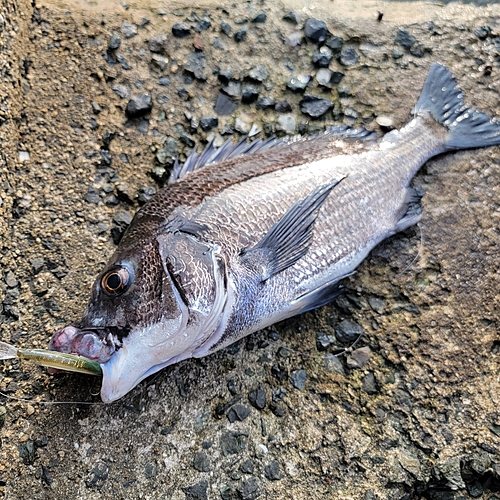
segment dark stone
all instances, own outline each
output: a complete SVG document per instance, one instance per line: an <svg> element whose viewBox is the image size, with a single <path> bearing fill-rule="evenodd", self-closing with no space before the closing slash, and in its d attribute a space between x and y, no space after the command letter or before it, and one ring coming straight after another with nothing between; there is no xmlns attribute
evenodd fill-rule
<svg viewBox="0 0 500 500"><path fill-rule="evenodd" d="M292 108L290 104L287 100L283 100L276 103L275 108L276 111L280 113L287 113L292 111Z"/></svg>
<svg viewBox="0 0 500 500"><path fill-rule="evenodd" d="M333 57L333 54L331 49L323 45L319 50L314 53L312 57L312 62L314 66L327 68L329 65Z"/></svg>
<svg viewBox="0 0 500 500"><path fill-rule="evenodd" d="M216 416L220 416L224 415L229 408L242 399L242 395L236 395L236 396L226 403L222 403L216 406L215 411Z"/></svg>
<svg viewBox="0 0 500 500"><path fill-rule="evenodd" d="M208 472L213 469L209 458L205 452L201 451L195 454L193 461L193 468L200 472Z"/></svg>
<svg viewBox="0 0 500 500"><path fill-rule="evenodd" d="M230 455L238 454L242 452L246 447L247 442L246 440L246 436L243 434L235 432L228 432L223 434L221 438L221 444L222 454L226 457Z"/></svg>
<svg viewBox="0 0 500 500"><path fill-rule="evenodd" d="M102 463L97 463L91 471L90 471L88 479L87 478L85 482L87 487L90 488L101 489L108 477L109 473L109 468L106 464Z"/></svg>
<svg viewBox="0 0 500 500"><path fill-rule="evenodd" d="M333 344L335 339L328 335L320 332L316 336L316 345L318 350L321 351L325 351Z"/></svg>
<svg viewBox="0 0 500 500"><path fill-rule="evenodd" d="M232 29L230 25L226 22L222 22L221 25L221 30L225 35L230 36L232 32Z"/></svg>
<svg viewBox="0 0 500 500"><path fill-rule="evenodd" d="M245 40L247 33L247 27L243 27L243 28L236 32L235 31L234 38L237 43L239 43Z"/></svg>
<svg viewBox="0 0 500 500"><path fill-rule="evenodd" d="M259 91L258 89L252 86L248 86L244 88L243 87L242 96L242 102L245 104L249 104L254 102L258 99Z"/></svg>
<svg viewBox="0 0 500 500"><path fill-rule="evenodd" d="M41 468L41 478L43 482L49 486L52 484L53 480L52 480L49 468L44 465L42 465Z"/></svg>
<svg viewBox="0 0 500 500"><path fill-rule="evenodd" d="M126 59L122 54L118 54L116 57L117 62L119 63L123 70L131 70L132 68Z"/></svg>
<svg viewBox="0 0 500 500"><path fill-rule="evenodd" d="M123 226L127 226L131 223L132 219L132 215L129 213L125 211L120 211L113 217L113 221L117 224Z"/></svg>
<svg viewBox="0 0 500 500"><path fill-rule="evenodd" d="M311 41L317 44L323 43L326 39L328 35L328 29L324 21L317 20L313 18L309 18L305 23L304 28L305 36Z"/></svg>
<svg viewBox="0 0 500 500"><path fill-rule="evenodd" d="M305 94L300 103L302 113L309 115L313 118L318 118L322 116L334 107L331 101L311 95Z"/></svg>
<svg viewBox="0 0 500 500"><path fill-rule="evenodd" d="M342 48L343 42L341 38L334 36L330 38L329 38L326 43L325 45L333 51L331 52L335 55L339 54Z"/></svg>
<svg viewBox="0 0 500 500"><path fill-rule="evenodd" d="M162 77L158 79L158 84L162 86L168 86L171 82L169 78L167 77Z"/></svg>
<svg viewBox="0 0 500 500"><path fill-rule="evenodd" d="M226 85L230 82L232 78L232 74L231 71L224 69L225 70L220 70L217 76L218 80L222 83Z"/></svg>
<svg viewBox="0 0 500 500"><path fill-rule="evenodd" d="M122 238L125 231L125 229L121 227L117 226L115 226L111 229L110 233L113 241L115 245L119 244Z"/></svg>
<svg viewBox="0 0 500 500"><path fill-rule="evenodd" d="M259 497L260 493L259 490L259 486L255 478L251 478L247 481L244 481L238 488L238 492L240 500L254 500Z"/></svg>
<svg viewBox="0 0 500 500"><path fill-rule="evenodd" d="M364 391L368 394L376 394L378 391L374 375L372 372L370 372L364 376L362 380L362 387Z"/></svg>
<svg viewBox="0 0 500 500"><path fill-rule="evenodd" d="M292 12L289 12L283 16L283 20L284 20L294 25L296 25L301 21L301 17L299 13L291 11Z"/></svg>
<svg viewBox="0 0 500 500"><path fill-rule="evenodd" d="M251 409L245 406L240 404L236 404L228 411L227 416L228 420L232 423L236 421L244 421L248 417L251 412Z"/></svg>
<svg viewBox="0 0 500 500"><path fill-rule="evenodd" d="M108 42L108 48L111 50L115 50L119 48L121 44L121 38L119 34L117 33L112 33L112 34Z"/></svg>
<svg viewBox="0 0 500 500"><path fill-rule="evenodd" d="M487 38L491 35L491 29L489 26L485 25L486 26L481 26L476 29L474 33L479 39L483 40Z"/></svg>
<svg viewBox="0 0 500 500"><path fill-rule="evenodd" d="M297 389L300 390L304 389L307 378L307 374L305 369L301 369L299 370L294 371L290 377L290 381L293 386Z"/></svg>
<svg viewBox="0 0 500 500"><path fill-rule="evenodd" d="M32 258L30 262L34 272L34 274L38 274L43 268L45 264L45 260L42 258Z"/></svg>
<svg viewBox="0 0 500 500"><path fill-rule="evenodd" d="M334 372L339 374L345 376L345 372L342 363L338 357L330 353L326 353L324 362L325 366L325 369L330 372Z"/></svg>
<svg viewBox="0 0 500 500"><path fill-rule="evenodd" d="M91 186L90 186L87 193L84 198L85 201L89 203L96 204L100 201L100 197L99 193L96 189Z"/></svg>
<svg viewBox="0 0 500 500"><path fill-rule="evenodd" d="M271 373L278 381L282 382L285 378L285 377L279 366L280 365L274 364L271 369Z"/></svg>
<svg viewBox="0 0 500 500"><path fill-rule="evenodd" d="M246 474L253 474L254 470L254 466L253 462L249 459L245 460L240 466L240 471Z"/></svg>
<svg viewBox="0 0 500 500"><path fill-rule="evenodd" d="M190 35L191 29L189 25L187 23L181 22L182 23L177 23L172 26L172 33L175 37L180 38L184 38Z"/></svg>
<svg viewBox="0 0 500 500"><path fill-rule="evenodd" d="M186 496L186 500L208 500L207 491L208 485L208 481L203 479L194 485L184 488L182 488Z"/></svg>
<svg viewBox="0 0 500 500"><path fill-rule="evenodd" d="M156 192L156 188L151 186L143 186L138 189L137 196L138 201L140 205L144 205L146 203L153 197Z"/></svg>
<svg viewBox="0 0 500 500"><path fill-rule="evenodd" d="M377 297L368 297L368 302L370 306L373 310L379 314L381 314L384 312L386 305L386 301Z"/></svg>
<svg viewBox="0 0 500 500"><path fill-rule="evenodd" d="M204 70L206 66L206 59L204 55L200 52L196 52L191 55L185 68L188 72L193 74L196 79L204 81L208 78Z"/></svg>
<svg viewBox="0 0 500 500"><path fill-rule="evenodd" d="M284 416L285 412L284 412L283 408L280 407L274 404L271 404L270 407L271 410L274 415L280 418Z"/></svg>
<svg viewBox="0 0 500 500"><path fill-rule="evenodd" d="M168 39L166 35L162 34L159 34L152 36L148 43L148 47L150 51L154 53L163 54L166 52Z"/></svg>
<svg viewBox="0 0 500 500"><path fill-rule="evenodd" d="M126 39L136 36L138 32L137 30L137 26L134 24L128 21L124 21L122 24L121 30Z"/></svg>
<svg viewBox="0 0 500 500"><path fill-rule="evenodd" d="M403 29L399 29L397 34L395 38L395 42L407 49L410 49L412 45L416 43L416 39L407 31Z"/></svg>
<svg viewBox="0 0 500 500"><path fill-rule="evenodd" d="M146 479L150 479L156 476L158 472L157 468L155 464L147 463L144 470L145 477Z"/></svg>
<svg viewBox="0 0 500 500"><path fill-rule="evenodd" d="M179 137L180 141L188 146L188 147L193 148L195 145L196 144L194 140L190 137L184 134L181 134Z"/></svg>
<svg viewBox="0 0 500 500"><path fill-rule="evenodd" d="M423 45L419 43L414 43L410 49L410 52L413 56L421 58L425 56Z"/></svg>
<svg viewBox="0 0 500 500"><path fill-rule="evenodd" d="M134 118L142 116L150 112L152 108L152 100L150 94L144 94L132 97L128 103L126 109L126 115L130 118Z"/></svg>
<svg viewBox="0 0 500 500"><path fill-rule="evenodd" d="M252 20L253 23L263 23L266 21L267 17L267 16L265 12L261 12L257 14Z"/></svg>
<svg viewBox="0 0 500 500"><path fill-rule="evenodd" d="M371 349L368 347L365 347L354 350L351 355L347 357L347 365L351 368L361 368L365 366L369 362L371 355Z"/></svg>
<svg viewBox="0 0 500 500"><path fill-rule="evenodd" d="M194 27L194 28L197 33L200 33L207 30L211 27L211 22L209 18L205 17L204 17L198 21Z"/></svg>
<svg viewBox="0 0 500 500"><path fill-rule="evenodd" d="M261 108L262 109L267 109L272 108L276 105L274 98L265 96L265 97L260 98L257 103L257 107Z"/></svg>
<svg viewBox="0 0 500 500"><path fill-rule="evenodd" d="M358 63L359 61L359 57L355 49L353 48L345 48L341 50L339 60L341 64L347 67L352 66Z"/></svg>
<svg viewBox="0 0 500 500"><path fill-rule="evenodd" d="M339 323L335 331L336 337L339 342L346 343L352 343L357 340L359 336L363 334L363 328L358 324L348 320L344 320L340 323Z"/></svg>
<svg viewBox="0 0 500 500"><path fill-rule="evenodd" d="M279 480L283 477L281 472L279 463L276 461L272 461L267 465L265 466L264 471L265 476L268 480L275 481Z"/></svg>
<svg viewBox="0 0 500 500"><path fill-rule="evenodd" d="M216 117L202 117L200 120L200 126L204 132L207 132L218 126L218 118Z"/></svg>
<svg viewBox="0 0 500 500"><path fill-rule="evenodd" d="M261 386L256 389L249 392L248 395L248 399L251 405L260 410L264 409L267 403L266 393L264 388Z"/></svg>
<svg viewBox="0 0 500 500"><path fill-rule="evenodd" d="M130 94L130 92L129 88L122 84L116 84L116 85L112 87L113 92L117 95L122 99L128 98Z"/></svg>
<svg viewBox="0 0 500 500"><path fill-rule="evenodd" d="M19 445L18 444L18 449L20 457L25 465L32 465L36 458L36 448L34 442L29 440Z"/></svg>

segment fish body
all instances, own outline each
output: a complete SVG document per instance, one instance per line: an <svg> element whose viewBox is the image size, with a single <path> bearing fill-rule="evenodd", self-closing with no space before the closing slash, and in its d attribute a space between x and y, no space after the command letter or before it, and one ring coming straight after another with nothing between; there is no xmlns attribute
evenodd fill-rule
<svg viewBox="0 0 500 500"><path fill-rule="evenodd" d="M467 107L450 71L436 63L431 69L420 98L407 125L378 139L366 131L337 127L315 137L262 141L248 145L225 145L219 150L208 147L201 157L193 154L183 167L176 165L171 182L138 212L113 256L94 284L90 301L82 320L55 333L49 347L57 351L79 354L101 363L103 374L101 398L108 402L120 398L150 374L186 358L205 356L277 321L326 304L339 294L338 281L352 273L379 241L416 223L421 216L420 193L408 186L415 173L432 156L451 150L500 144L500 124L483 113Z"/></svg>

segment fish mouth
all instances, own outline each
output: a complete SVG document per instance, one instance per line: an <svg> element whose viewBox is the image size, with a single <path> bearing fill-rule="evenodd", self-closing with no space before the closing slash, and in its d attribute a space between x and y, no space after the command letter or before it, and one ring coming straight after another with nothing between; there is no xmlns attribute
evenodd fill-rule
<svg viewBox="0 0 500 500"><path fill-rule="evenodd" d="M52 337L48 345L49 350L70 354L79 355L102 364L107 362L121 345L121 343L118 339L118 332L116 328L85 329L81 329L73 325L69 325L55 332Z"/></svg>

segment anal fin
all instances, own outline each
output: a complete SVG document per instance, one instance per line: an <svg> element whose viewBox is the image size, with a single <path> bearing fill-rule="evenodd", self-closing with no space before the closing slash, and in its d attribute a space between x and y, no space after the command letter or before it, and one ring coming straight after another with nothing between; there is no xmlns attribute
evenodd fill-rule
<svg viewBox="0 0 500 500"><path fill-rule="evenodd" d="M311 242L313 226L321 206L334 187L338 185L344 178L328 184L318 187L305 198L296 202L255 246L241 252L241 258L246 265L256 270L261 276L261 280L265 281L272 276L281 272L291 266L307 253Z"/></svg>
<svg viewBox="0 0 500 500"><path fill-rule="evenodd" d="M406 201L407 209L404 215L400 219L394 228L394 232L399 232L404 230L414 225L421 219L422 215L422 208L421 201L423 193L420 189L412 188L407 188L407 192Z"/></svg>

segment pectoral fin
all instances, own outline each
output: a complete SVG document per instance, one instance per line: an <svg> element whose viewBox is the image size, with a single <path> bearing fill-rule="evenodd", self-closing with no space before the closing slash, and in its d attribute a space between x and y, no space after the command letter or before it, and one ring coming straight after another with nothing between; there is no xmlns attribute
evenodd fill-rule
<svg viewBox="0 0 500 500"><path fill-rule="evenodd" d="M344 178L326 185L320 186L305 198L296 202L255 246L241 252L241 258L247 266L259 272L263 282L291 266L307 253L311 242L313 226L321 206L334 187L338 185Z"/></svg>

